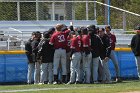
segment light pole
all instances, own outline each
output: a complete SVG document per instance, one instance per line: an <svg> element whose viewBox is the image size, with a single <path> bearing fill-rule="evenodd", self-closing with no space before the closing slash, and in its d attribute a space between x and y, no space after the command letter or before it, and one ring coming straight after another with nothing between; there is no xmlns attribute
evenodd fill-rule
<svg viewBox="0 0 140 93"><path fill-rule="evenodd" d="M108 9L108 25L110 25L110 0L108 0L108 6L109 4Z"/></svg>

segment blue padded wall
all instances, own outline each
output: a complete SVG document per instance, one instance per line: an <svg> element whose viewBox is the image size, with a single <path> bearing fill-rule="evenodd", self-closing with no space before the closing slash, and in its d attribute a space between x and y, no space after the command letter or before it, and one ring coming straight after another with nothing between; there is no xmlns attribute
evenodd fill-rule
<svg viewBox="0 0 140 93"><path fill-rule="evenodd" d="M27 63L27 58L25 54L1 54L0 57L0 82L26 82L27 80L27 68L28 64ZM137 75L137 71L136 67L135 58L132 52L124 52L118 51L120 52L116 52L116 55L119 62L120 72L121 70L120 74L121 72L121 77L126 78L135 78L139 77ZM109 62L109 68L111 72L111 76L114 77L116 76L115 69L113 64L111 60Z"/></svg>
<svg viewBox="0 0 140 93"><path fill-rule="evenodd" d="M116 56L118 60L119 64L120 71L121 77L126 78L138 78L138 76L136 66L134 54L131 52L126 52L118 51L120 52L116 52ZM116 77L116 74L114 65L112 61L110 59L109 64L109 66L111 74L112 77Z"/></svg>
<svg viewBox="0 0 140 93"><path fill-rule="evenodd" d="M120 63L121 75L121 76L126 78L133 77L137 78L138 77L137 72L135 60L135 58L132 52L118 52L119 54L118 55Z"/></svg>
<svg viewBox="0 0 140 93"><path fill-rule="evenodd" d="M0 82L5 82L6 75L5 74L5 67L6 69L5 60L5 56L4 55L0 55Z"/></svg>
<svg viewBox="0 0 140 93"><path fill-rule="evenodd" d="M6 82L13 82L18 81L19 82L26 81L27 77L27 60L26 55L21 54L17 54L15 55L6 55Z"/></svg>
<svg viewBox="0 0 140 93"><path fill-rule="evenodd" d="M3 59L3 62L0 61L0 64L2 64L1 67L2 68L4 69L1 71L0 72L0 82L26 82L27 78L27 60L26 55L22 54L7 54L5 55L0 55L0 56L4 56L1 58L0 59L0 60ZM3 74L2 72L3 70Z"/></svg>

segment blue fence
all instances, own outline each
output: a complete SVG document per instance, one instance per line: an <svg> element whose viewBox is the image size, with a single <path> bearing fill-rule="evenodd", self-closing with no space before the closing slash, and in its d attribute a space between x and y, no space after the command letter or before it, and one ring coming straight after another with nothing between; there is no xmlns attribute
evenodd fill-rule
<svg viewBox="0 0 140 93"><path fill-rule="evenodd" d="M116 55L119 62L119 65L121 77L125 78L129 78L134 79L138 78L137 70L135 60L134 54L131 52L127 52L129 51L125 52L127 51L123 52L125 51L118 51L120 52L116 52ZM116 76L115 69L113 62L110 60L109 65L112 77L115 77Z"/></svg>
<svg viewBox="0 0 140 93"><path fill-rule="evenodd" d="M26 55L22 54L3 54L5 55L0 55L0 82L26 82L27 78L27 60Z"/></svg>
<svg viewBox="0 0 140 93"><path fill-rule="evenodd" d="M1 54L0 57L0 82L26 82L27 80L27 58L25 54ZM124 52L118 51L120 52L116 52L116 55L119 61L119 65L121 73L121 77L126 78L135 78L139 77L137 75L137 71L136 67L135 60L134 56L132 52ZM112 63L110 59L109 65L111 72L112 77L115 77L115 71L113 63Z"/></svg>

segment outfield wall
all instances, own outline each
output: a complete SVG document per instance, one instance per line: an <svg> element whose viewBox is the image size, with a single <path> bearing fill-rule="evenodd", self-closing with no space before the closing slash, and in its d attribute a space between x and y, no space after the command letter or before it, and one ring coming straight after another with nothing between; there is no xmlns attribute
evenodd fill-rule
<svg viewBox="0 0 140 93"><path fill-rule="evenodd" d="M25 54L25 51L0 51L0 82L26 82L27 78L27 58ZM135 59L133 53L132 53L130 48L116 48L116 54L117 58L119 61L119 65L121 72L121 76L124 78L135 78L136 80L137 76L137 72L136 68ZM111 72L112 77L116 76L115 75L115 71L113 63L112 63L110 59L109 65Z"/></svg>

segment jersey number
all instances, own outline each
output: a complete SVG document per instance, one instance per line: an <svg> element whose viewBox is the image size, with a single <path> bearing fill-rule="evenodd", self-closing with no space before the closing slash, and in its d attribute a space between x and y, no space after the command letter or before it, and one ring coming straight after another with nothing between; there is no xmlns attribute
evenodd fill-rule
<svg viewBox="0 0 140 93"><path fill-rule="evenodd" d="M78 46L81 47L81 41L78 41Z"/></svg>
<svg viewBox="0 0 140 93"><path fill-rule="evenodd" d="M64 35L59 35L58 38L58 42L64 42L65 40L65 39Z"/></svg>

